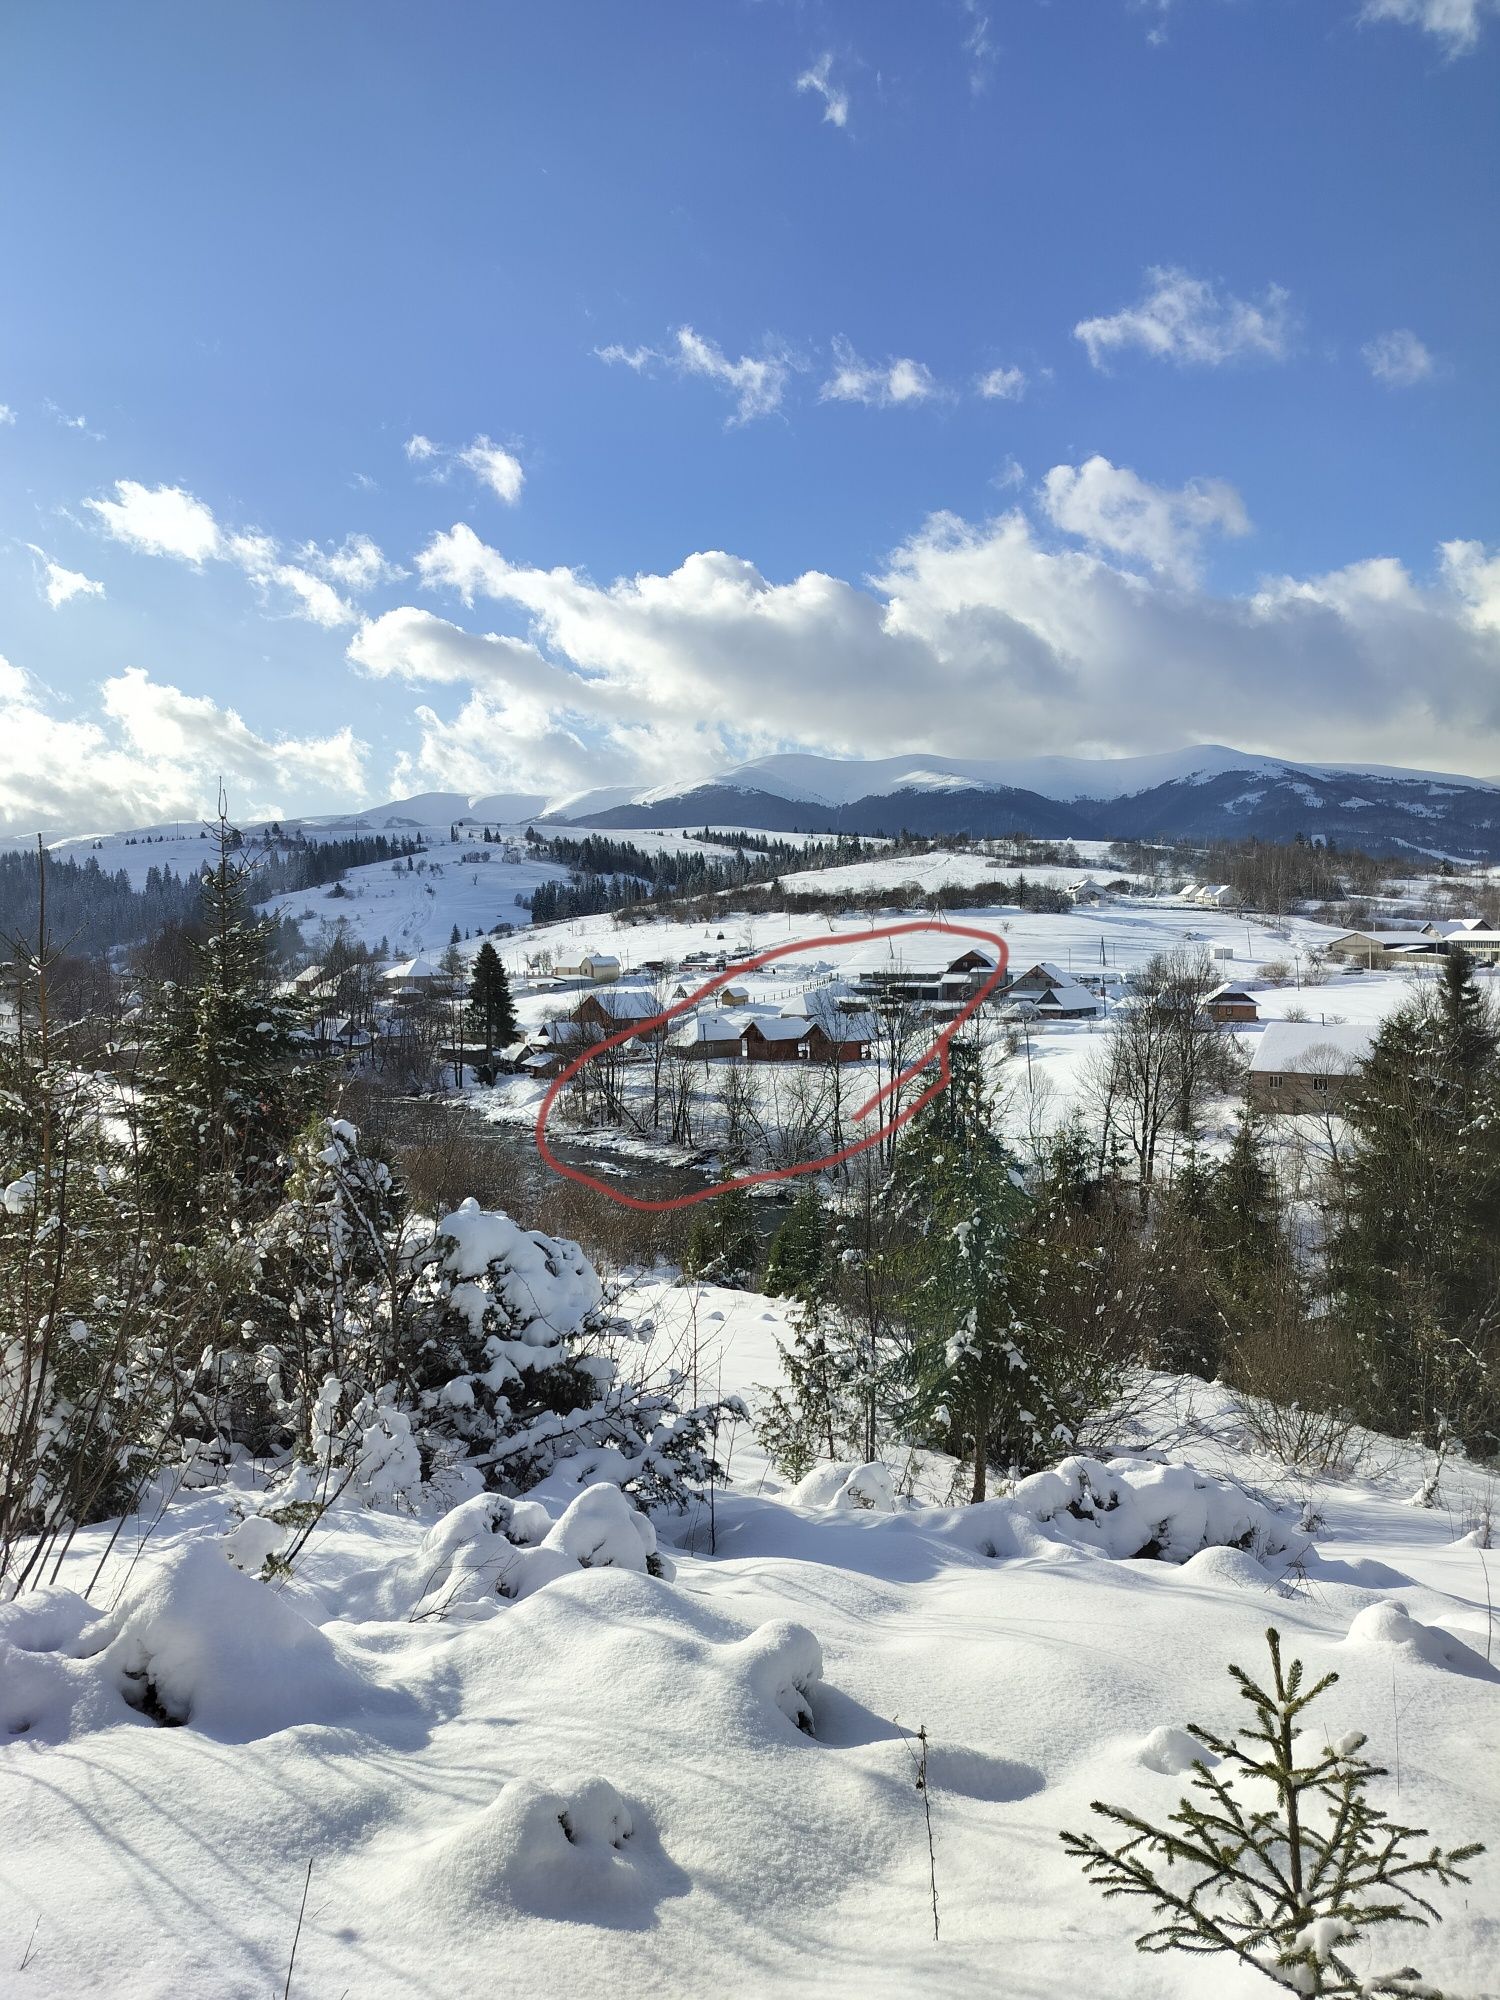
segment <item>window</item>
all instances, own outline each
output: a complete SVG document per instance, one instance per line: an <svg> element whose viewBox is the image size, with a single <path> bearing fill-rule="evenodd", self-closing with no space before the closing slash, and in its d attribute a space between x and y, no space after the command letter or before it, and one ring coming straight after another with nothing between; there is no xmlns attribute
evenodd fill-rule
<svg viewBox="0 0 1500 2000"><path fill-rule="evenodd" d="M1328 1077L1321 1076L1314 1076L1311 1080L1311 1086L1314 1092L1327 1092L1329 1085Z"/></svg>
<svg viewBox="0 0 1500 2000"><path fill-rule="evenodd" d="M1267 1081L1268 1087L1274 1090L1279 1090L1283 1085L1284 1080L1282 1076L1278 1074L1268 1076Z"/></svg>

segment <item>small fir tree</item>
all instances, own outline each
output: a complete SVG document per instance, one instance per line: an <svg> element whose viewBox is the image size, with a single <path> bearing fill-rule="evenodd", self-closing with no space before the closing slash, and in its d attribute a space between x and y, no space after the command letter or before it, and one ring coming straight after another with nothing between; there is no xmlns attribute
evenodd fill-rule
<svg viewBox="0 0 1500 2000"><path fill-rule="evenodd" d="M688 1276L728 1287L748 1288L760 1264L760 1242L755 1230L748 1197L743 1189L729 1188L709 1203L692 1228L684 1254L683 1267Z"/></svg>
<svg viewBox="0 0 1500 2000"><path fill-rule="evenodd" d="M1222 1776L1203 1758L1195 1763L1192 1791L1160 1827L1127 1810L1095 1801L1091 1809L1129 1835L1113 1849L1091 1836L1063 1831L1062 1842L1106 1898L1137 1897L1150 1901L1160 1922L1135 1940L1142 1953L1231 1954L1284 1988L1325 2000L1373 2000L1373 1995L1442 2000L1410 1967L1373 1975L1356 1972L1345 1953L1368 1933L1395 1924L1425 1925L1442 1915L1421 1891L1428 1886L1468 1882L1461 1866L1483 1851L1480 1844L1416 1852L1427 1830L1393 1822L1368 1798L1370 1784L1387 1773L1360 1755L1366 1739L1357 1732L1316 1749L1304 1738L1303 1714L1339 1677L1332 1672L1304 1690L1302 1662L1283 1667L1279 1632L1266 1632L1272 1663L1271 1686L1263 1689L1236 1665L1229 1668L1256 1719L1225 1740L1193 1723L1191 1731L1226 1769ZM1245 1782L1274 1791L1274 1804L1257 1805L1235 1788Z"/></svg>

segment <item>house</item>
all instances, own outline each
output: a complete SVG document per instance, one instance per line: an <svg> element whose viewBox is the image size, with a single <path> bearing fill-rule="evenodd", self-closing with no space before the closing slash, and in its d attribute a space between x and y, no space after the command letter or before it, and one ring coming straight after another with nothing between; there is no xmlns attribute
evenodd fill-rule
<svg viewBox="0 0 1500 2000"><path fill-rule="evenodd" d="M1021 1005L1038 1018L1065 1019L1092 1018L1101 1012L1101 1001L1093 992L1070 979L1048 986L1040 992L1020 996Z"/></svg>
<svg viewBox="0 0 1500 2000"><path fill-rule="evenodd" d="M408 997L445 991L449 984L448 978L434 962L425 957L418 955L390 967L381 976L387 992L392 997Z"/></svg>
<svg viewBox="0 0 1500 2000"><path fill-rule="evenodd" d="M1258 1004L1254 996L1242 987L1226 982L1205 997L1204 1008L1210 1019L1218 1023L1256 1023L1259 1019Z"/></svg>
<svg viewBox="0 0 1500 2000"><path fill-rule="evenodd" d="M1336 938L1325 947L1325 956L1373 969L1392 965L1416 956L1441 953L1447 942L1419 929L1351 931Z"/></svg>
<svg viewBox="0 0 1500 2000"><path fill-rule="evenodd" d="M897 952L891 944L851 956L846 965L856 1007L888 1010L901 1005L915 1006L936 1018L952 1018L994 973L997 956L986 947L972 947L955 952L952 947L923 942L912 952Z"/></svg>
<svg viewBox="0 0 1500 2000"><path fill-rule="evenodd" d="M749 1020L740 1037L740 1052L744 1060L767 1062L792 1061L802 1058L801 1045L810 1032L810 1023L805 1019L775 1017Z"/></svg>
<svg viewBox="0 0 1500 2000"><path fill-rule="evenodd" d="M739 1058L742 1054L741 1039L749 1017L742 1013L714 1009L701 1012L682 1026L673 1038L673 1048L680 1059L705 1061L722 1058Z"/></svg>
<svg viewBox="0 0 1500 2000"><path fill-rule="evenodd" d="M798 1047L801 1059L820 1063L843 1064L870 1060L876 1043L878 1024L871 1015L845 1015L834 1013L827 1020L813 1019L807 1024L807 1031Z"/></svg>
<svg viewBox="0 0 1500 2000"><path fill-rule="evenodd" d="M1450 936L1445 942L1449 949L1458 948L1477 965L1500 965L1500 930L1481 928L1468 928L1461 934Z"/></svg>
<svg viewBox="0 0 1500 2000"><path fill-rule="evenodd" d="M1462 941L1464 933L1483 930L1485 926L1482 918L1475 916L1441 920L1431 918L1420 926L1423 932L1436 938Z"/></svg>
<svg viewBox="0 0 1500 2000"><path fill-rule="evenodd" d="M1067 986L1073 983L1071 974L1063 971L1051 962L1042 961L1036 963L1008 983L1004 990L1007 998L1029 995L1038 996L1050 989Z"/></svg>
<svg viewBox="0 0 1500 2000"><path fill-rule="evenodd" d="M612 954L594 951L587 951L571 959L558 958L553 969L559 976L567 978L580 978L600 983L612 982L621 976L621 961Z"/></svg>
<svg viewBox="0 0 1500 2000"><path fill-rule="evenodd" d="M1357 1025L1278 1021L1268 1024L1251 1057L1247 1096L1251 1108L1266 1113L1292 1115L1338 1111L1351 1080L1359 1074L1373 1044L1374 1029Z"/></svg>
<svg viewBox="0 0 1500 2000"><path fill-rule="evenodd" d="M1239 895L1231 885L1225 884L1201 886L1195 893L1193 900L1200 906L1223 909L1233 907L1240 901Z"/></svg>
<svg viewBox="0 0 1500 2000"><path fill-rule="evenodd" d="M610 991L588 994L572 1012L571 1020L581 1028L596 1030L607 1037L633 1024L650 1021L663 1011L654 994L638 988L616 988Z"/></svg>
<svg viewBox="0 0 1500 2000"><path fill-rule="evenodd" d="M1074 905L1096 906L1104 901L1108 893L1104 885L1088 876L1080 880L1067 884L1065 891Z"/></svg>

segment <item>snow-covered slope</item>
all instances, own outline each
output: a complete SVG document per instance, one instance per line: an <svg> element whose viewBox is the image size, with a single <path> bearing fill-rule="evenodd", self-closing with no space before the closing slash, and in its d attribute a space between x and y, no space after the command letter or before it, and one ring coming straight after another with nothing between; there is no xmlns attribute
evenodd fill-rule
<svg viewBox="0 0 1500 2000"><path fill-rule="evenodd" d="M260 1583L225 1561L226 1532L257 1498L252 1474L125 1526L88 1604L79 1598L110 1531L80 1534L60 1582L0 1611L0 1956L10 1990L42 2000L258 2000L287 1991L303 2000L451 2000L461 1994L731 1996L736 2000L1065 2000L1256 2000L1266 1981L1224 1961L1136 1953L1145 1910L1101 1900L1060 1845L1099 1797L1163 1819L1186 1787L1193 1721L1228 1732L1247 1717L1226 1665L1263 1670L1268 1624L1313 1674L1339 1673L1308 1723L1370 1734L1382 1805L1445 1843L1488 1841L1469 1888L1436 1892L1447 1921L1401 1938L1377 1962L1417 1964L1436 1991L1482 1994L1499 1960L1500 1680L1476 1524L1483 1484L1449 1461L1436 1507L1404 1505L1430 1466L1387 1444L1339 1478L1289 1479L1253 1452L1223 1391L1164 1384L1158 1418L1169 1464L1135 1459L1109 1475L1122 1504L1094 1515L1066 1476L975 1508L934 1505L941 1464L919 1473L925 1505L891 1499L912 1468L823 1468L788 1490L743 1427L727 1441L734 1491L659 1527L663 1575L647 1575L634 1537L515 1595L435 1590L454 1517L338 1505L282 1586ZM753 1294L645 1283L626 1299L664 1351L689 1337L705 1381L751 1396L775 1379L785 1306ZM183 1727L159 1728L126 1701L148 1683ZM1132 1556L1144 1520L1168 1527L1164 1561ZM926 1794L915 1785L918 1727L929 1742ZM568 1546L558 1492L548 1546Z"/></svg>

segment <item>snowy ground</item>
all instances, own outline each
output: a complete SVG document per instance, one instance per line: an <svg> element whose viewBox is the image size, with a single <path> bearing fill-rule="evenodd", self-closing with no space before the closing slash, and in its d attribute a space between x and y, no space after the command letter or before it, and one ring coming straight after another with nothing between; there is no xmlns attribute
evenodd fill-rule
<svg viewBox="0 0 1500 2000"><path fill-rule="evenodd" d="M1020 1499L973 1509L812 1504L842 1482L828 1473L787 1494L742 1429L732 1448L733 1493L661 1530L667 1575L569 1563L528 1596L438 1614L443 1566L427 1517L340 1508L280 1591L233 1570L221 1553L236 1495L192 1496L122 1533L88 1610L64 1590L26 1598L0 1615L0 1837L0 1984L16 1995L255 2000L282 1993L309 1860L313 1870L290 1989L305 2000L593 1995L1110 1996L1110 2000L1235 2000L1271 1989L1223 1962L1136 1955L1132 1906L1103 1904L1058 1845L1100 1796L1162 1816L1181 1793L1184 1725L1235 1726L1241 1709L1224 1666L1260 1667L1271 1621L1314 1671L1341 1674L1320 1715L1333 1732L1362 1727L1391 1771L1382 1801L1451 1844L1477 1837L1500 1849L1500 1697L1482 1551L1471 1538L1485 1486L1449 1471L1434 1509L1404 1504L1426 1468L1415 1454L1373 1444L1357 1474L1289 1481L1248 1450L1222 1393L1200 1389L1174 1454L1255 1489L1250 1500L1145 1465L1123 1475L1174 1519L1185 1561L1117 1560L1109 1534ZM747 1392L775 1379L780 1307L758 1295L644 1285L637 1301L671 1343L696 1329L700 1387ZM1448 1921L1395 1947L1452 1995L1494 1992L1500 1953L1500 1855L1474 1863L1474 1887L1440 1896ZM124 1673L142 1665L191 1712L185 1727L160 1729L123 1704ZM927 1727L941 1942L933 1942L927 1841L910 1737ZM91 1529L70 1555L64 1583L86 1579L107 1535ZM1260 1552L1192 1548L1245 1520ZM1308 1506L1319 1521L1303 1554L1297 1524Z"/></svg>

